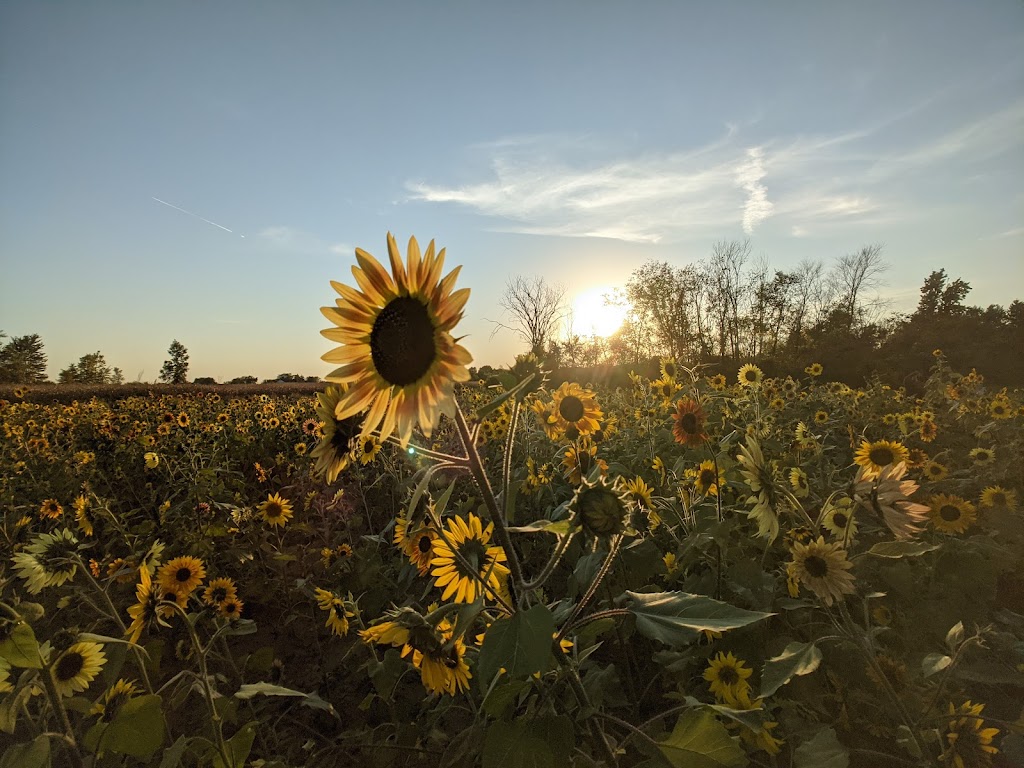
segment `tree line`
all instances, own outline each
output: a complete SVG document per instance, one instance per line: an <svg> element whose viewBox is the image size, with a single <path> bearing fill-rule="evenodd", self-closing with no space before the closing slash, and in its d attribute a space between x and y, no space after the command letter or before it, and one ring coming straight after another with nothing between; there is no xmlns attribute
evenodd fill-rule
<svg viewBox="0 0 1024 768"><path fill-rule="evenodd" d="M660 357L670 357L687 366L703 363L725 367L753 361L771 375L797 374L812 360L825 364L832 378L857 384L877 373L898 384L911 384L931 366L933 349L941 348L954 366L966 370L974 366L999 383L1020 383L1024 378L1024 303L1016 299L1008 306L971 307L964 303L971 289L963 279L951 279L943 268L932 272L922 284L919 305L913 313L889 313L879 293L887 266L881 245L869 245L826 266L824 262L807 260L790 270L773 269L764 257L753 258L749 241L719 241L705 260L681 267L653 259L636 268L624 286L605 295L606 304L626 308L626 318L619 330L608 337L574 334L563 287L550 285L542 278L514 278L507 283L501 304L507 315L502 327L510 328L552 367L643 366Z"/></svg>

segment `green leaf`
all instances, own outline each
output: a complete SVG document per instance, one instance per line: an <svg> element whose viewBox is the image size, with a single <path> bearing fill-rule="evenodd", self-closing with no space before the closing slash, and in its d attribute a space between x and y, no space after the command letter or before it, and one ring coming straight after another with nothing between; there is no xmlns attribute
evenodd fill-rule
<svg viewBox="0 0 1024 768"><path fill-rule="evenodd" d="M438 516L443 515L446 510L448 502L449 502L455 487L456 482L454 479L446 490L441 495L435 503L435 511Z"/></svg>
<svg viewBox="0 0 1024 768"><path fill-rule="evenodd" d="M949 667L953 661L950 656L938 653L932 653L925 656L922 662L922 672L924 677L929 677Z"/></svg>
<svg viewBox="0 0 1024 768"><path fill-rule="evenodd" d="M964 626L962 621L951 627L946 636L945 641L947 647L951 652L956 650L958 646L962 643L964 636Z"/></svg>
<svg viewBox="0 0 1024 768"><path fill-rule="evenodd" d="M497 721L489 727L484 741L483 756L483 768L560 768L566 764L568 758L559 759L560 744L554 745L548 741L550 733L534 728L536 721L517 720L512 722ZM566 718L559 718L568 722L571 729L571 722Z"/></svg>
<svg viewBox="0 0 1024 768"><path fill-rule="evenodd" d="M33 693L33 686L26 685L13 694L5 696L0 702L0 730L10 734L14 734L17 718L23 705L28 702Z"/></svg>
<svg viewBox="0 0 1024 768"><path fill-rule="evenodd" d="M158 768L178 768L188 744L188 739L182 735L176 740L172 746L165 750Z"/></svg>
<svg viewBox="0 0 1024 768"><path fill-rule="evenodd" d="M690 710L682 714L668 739L658 743L662 752L674 768L733 768L746 765L747 759L743 749L729 735L725 727L707 710Z"/></svg>
<svg viewBox="0 0 1024 768"><path fill-rule="evenodd" d="M16 624L10 635L0 644L0 656L8 661L11 666L35 669L41 669L43 665L39 652L39 647L30 624L22 622Z"/></svg>
<svg viewBox="0 0 1024 768"><path fill-rule="evenodd" d="M49 737L42 734L31 742L24 744L16 744L7 747L0 762L0 768L50 768L50 754Z"/></svg>
<svg viewBox="0 0 1024 768"><path fill-rule="evenodd" d="M637 630L646 636L669 645L683 645L693 641L693 632L707 630L720 632L743 627L776 614L745 610L705 596L681 592L641 593L627 591L625 608L636 617Z"/></svg>
<svg viewBox="0 0 1024 768"><path fill-rule="evenodd" d="M524 533L548 532L560 536L567 535L572 527L572 521L568 519L558 521L544 520L538 520L522 526L508 527L509 532Z"/></svg>
<svg viewBox="0 0 1024 768"><path fill-rule="evenodd" d="M259 695L301 698L304 705L329 712L334 715L338 714L330 703L325 701L315 693L307 693L265 682L252 684L243 684L234 695L235 698L246 700Z"/></svg>
<svg viewBox="0 0 1024 768"><path fill-rule="evenodd" d="M833 728L829 727L821 730L811 739L798 746L794 753L794 768L849 768L849 756L847 750L839 741Z"/></svg>
<svg viewBox="0 0 1024 768"><path fill-rule="evenodd" d="M255 734L257 723L253 722L247 724L237 731L225 744L227 755L229 761L227 765L215 750L213 762L213 768L243 768L250 753Z"/></svg>
<svg viewBox="0 0 1024 768"><path fill-rule="evenodd" d="M481 650L478 663L481 684L486 687L502 667L511 678L519 678L546 671L550 662L552 637L555 632L554 620L550 610L545 605L536 605L524 612L519 612L510 618L496 620L487 630Z"/></svg>
<svg viewBox="0 0 1024 768"><path fill-rule="evenodd" d="M163 745L165 727L161 696L154 694L149 694L131 699L123 705L112 722L108 724L98 723L86 733L84 740L85 746L92 751L112 752L147 759Z"/></svg>
<svg viewBox="0 0 1024 768"><path fill-rule="evenodd" d="M798 643L791 643L787 645L781 654L766 661L762 671L760 697L766 697L772 695L781 687L786 684L795 676L807 675L815 671L818 667L822 659L822 655L813 642L804 644Z"/></svg>
<svg viewBox="0 0 1024 768"><path fill-rule="evenodd" d="M939 548L940 544L932 544L922 541L893 541L877 543L866 554L892 559L897 559L905 557L916 557Z"/></svg>
<svg viewBox="0 0 1024 768"><path fill-rule="evenodd" d="M501 717L514 700L525 690L531 687L531 682L527 680L510 680L495 686L487 696L482 705L484 712L495 719Z"/></svg>

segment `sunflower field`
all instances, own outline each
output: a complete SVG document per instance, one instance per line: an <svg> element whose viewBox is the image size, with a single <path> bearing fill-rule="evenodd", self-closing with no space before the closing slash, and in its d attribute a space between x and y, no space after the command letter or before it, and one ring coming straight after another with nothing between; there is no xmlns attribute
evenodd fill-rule
<svg viewBox="0 0 1024 768"><path fill-rule="evenodd" d="M552 383L541 361L528 354L487 382L469 379L469 355L453 334L470 291L455 288L458 269L443 276L444 253L410 243L405 257L389 236L390 271L359 249L354 286L334 283L339 299L326 309L335 370L316 397L291 391L241 394L206 391L96 396L61 403L40 387L0 392L0 502L4 509L0 566L0 768L47 766L261 766L634 766L675 768L1024 765L1024 468L1024 392L988 387L982 373L953 371L940 349L921 392L838 383L813 359L799 378L767 378L756 364L716 371L665 358L616 387L601 380Z"/></svg>

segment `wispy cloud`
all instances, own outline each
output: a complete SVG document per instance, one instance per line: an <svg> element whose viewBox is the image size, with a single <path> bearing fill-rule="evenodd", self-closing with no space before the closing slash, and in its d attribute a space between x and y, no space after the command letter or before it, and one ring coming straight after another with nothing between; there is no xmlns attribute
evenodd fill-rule
<svg viewBox="0 0 1024 768"><path fill-rule="evenodd" d="M927 176L937 164L997 157L1022 145L1023 101L989 116L942 132L913 131L919 138L899 150L883 149L886 131L931 105L927 102L881 120L834 135L815 135L746 142L734 125L713 141L686 151L628 154L603 149L593 137L537 136L506 137L471 147L469 153L484 158L486 171L463 184L419 180L406 183L412 201L460 205L492 218L492 230L569 237L600 237L640 243L654 243L710 234L720 235L735 227L750 235L770 218L778 219L794 237L806 237L824 227L848 226L853 223L893 221L910 215L916 201L892 190L892 181Z"/></svg>
<svg viewBox="0 0 1024 768"><path fill-rule="evenodd" d="M981 240L989 240L1009 238L1024 235L1024 227L1018 227L985 237L979 238Z"/></svg>
<svg viewBox="0 0 1024 768"><path fill-rule="evenodd" d="M331 244L312 234L293 227L277 225L265 228L258 233L258 237L265 243L277 250L288 251L294 253L323 255L330 253L342 255L351 255L355 250L346 243L342 242Z"/></svg>

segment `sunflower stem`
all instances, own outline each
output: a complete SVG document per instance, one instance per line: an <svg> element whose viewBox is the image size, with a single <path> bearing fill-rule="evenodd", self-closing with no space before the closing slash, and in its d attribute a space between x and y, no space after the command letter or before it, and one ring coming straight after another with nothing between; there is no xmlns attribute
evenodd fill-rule
<svg viewBox="0 0 1024 768"><path fill-rule="evenodd" d="M530 591L541 587L549 577L564 555L568 548L570 542L574 538L575 534L570 534L561 537L559 542L551 557L539 574L531 581L523 584L523 591Z"/></svg>
<svg viewBox="0 0 1024 768"><path fill-rule="evenodd" d="M42 671L42 680L52 708L58 715L65 732L68 750L76 766L84 766L67 712L60 695L56 688L53 673L53 664L49 664Z"/></svg>
<svg viewBox="0 0 1024 768"><path fill-rule="evenodd" d="M520 402L517 398L513 398L513 406L510 421L506 438L505 453L503 457L502 478L502 499L507 503L508 496L510 492L512 457L514 445L514 438L521 406Z"/></svg>
<svg viewBox="0 0 1024 768"><path fill-rule="evenodd" d="M593 739L597 744L608 766L617 766L617 760L598 719L596 717L596 712L583 685L576 668L572 665L560 646L561 637L556 637L552 642L552 650L559 665L566 671L569 682L582 708L592 713L587 718Z"/></svg>
<svg viewBox="0 0 1024 768"><path fill-rule="evenodd" d="M563 625L554 641L559 642L563 639L569 628L576 620L596 593L597 589L609 571L618 552L621 543L624 537L620 533L612 541L608 555L602 565L589 588Z"/></svg>
<svg viewBox="0 0 1024 768"><path fill-rule="evenodd" d="M498 505L478 452L471 437L470 428L460 406L455 402L455 422L466 452L466 459L471 474L482 495L495 527L495 534L506 554L510 572L515 587L513 599L517 604L522 599L524 579L518 555L514 548L503 516Z"/></svg>

